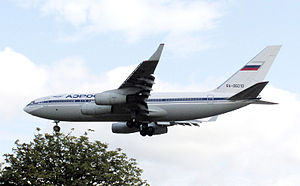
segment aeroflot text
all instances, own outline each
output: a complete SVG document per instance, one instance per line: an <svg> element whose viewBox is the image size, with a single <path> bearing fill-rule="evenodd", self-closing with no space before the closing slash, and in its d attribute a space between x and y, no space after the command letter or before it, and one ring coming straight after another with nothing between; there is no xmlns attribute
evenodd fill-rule
<svg viewBox="0 0 300 186"><path fill-rule="evenodd" d="M93 94L76 94L70 95L72 94L68 95L67 94L66 98L92 98L96 96Z"/></svg>

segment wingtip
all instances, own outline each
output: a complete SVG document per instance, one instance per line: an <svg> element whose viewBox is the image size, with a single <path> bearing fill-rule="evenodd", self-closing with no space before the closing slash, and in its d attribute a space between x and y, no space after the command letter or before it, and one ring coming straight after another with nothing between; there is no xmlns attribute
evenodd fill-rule
<svg viewBox="0 0 300 186"><path fill-rule="evenodd" d="M266 47L273 48L279 48L279 50L282 46L282 44L277 44L279 45L269 45Z"/></svg>
<svg viewBox="0 0 300 186"><path fill-rule="evenodd" d="M164 43L161 43L157 49L154 53L149 59L149 61L159 61L161 55L164 45Z"/></svg>

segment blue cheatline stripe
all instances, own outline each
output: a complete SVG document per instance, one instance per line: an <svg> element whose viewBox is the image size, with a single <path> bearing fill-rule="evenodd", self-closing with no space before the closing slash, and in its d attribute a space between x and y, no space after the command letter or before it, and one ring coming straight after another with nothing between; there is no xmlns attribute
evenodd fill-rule
<svg viewBox="0 0 300 186"><path fill-rule="evenodd" d="M227 100L227 98L210 98L204 97L206 98L158 98L148 99L147 101L148 103L157 102L193 102L206 101L210 101L215 100L213 101ZM49 100L37 102L32 102L29 104L27 105L47 104L45 103L71 103L90 102L95 101L92 99L68 99L64 100Z"/></svg>
<svg viewBox="0 0 300 186"><path fill-rule="evenodd" d="M74 99L72 100L49 100L36 102L32 102L29 104L28 105L44 104L47 103L72 103L77 102L75 103L84 102L90 102L94 100L90 99L80 99L74 100Z"/></svg>
<svg viewBox="0 0 300 186"><path fill-rule="evenodd" d="M185 101L194 102L201 101L216 100L227 100L227 98L210 98L204 97L206 98L162 98L148 99L147 102L187 102Z"/></svg>

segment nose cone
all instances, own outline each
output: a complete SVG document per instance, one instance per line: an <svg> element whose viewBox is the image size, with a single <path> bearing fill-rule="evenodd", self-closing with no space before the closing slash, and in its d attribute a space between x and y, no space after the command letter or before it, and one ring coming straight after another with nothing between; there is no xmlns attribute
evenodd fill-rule
<svg viewBox="0 0 300 186"><path fill-rule="evenodd" d="M30 110L28 106L25 106L23 109L24 111L30 114Z"/></svg>
<svg viewBox="0 0 300 186"><path fill-rule="evenodd" d="M28 105L22 109L29 114L34 115L35 112L33 111L36 111L38 108L35 106L28 106Z"/></svg>
<svg viewBox="0 0 300 186"><path fill-rule="evenodd" d="M38 111L44 106L36 105L29 104L22 109L29 114L34 115L38 114L39 112Z"/></svg>

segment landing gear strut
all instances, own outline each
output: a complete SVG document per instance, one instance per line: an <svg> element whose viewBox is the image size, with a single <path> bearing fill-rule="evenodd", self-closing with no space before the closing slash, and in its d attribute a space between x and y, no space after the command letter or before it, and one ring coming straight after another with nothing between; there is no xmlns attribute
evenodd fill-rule
<svg viewBox="0 0 300 186"><path fill-rule="evenodd" d="M60 126L59 128L58 123L61 121L56 120L54 121L55 125L53 128L54 131L56 132L60 132Z"/></svg>
<svg viewBox="0 0 300 186"><path fill-rule="evenodd" d="M134 119L130 119L132 120L127 121L126 125L130 128L138 126L136 120Z"/></svg>

